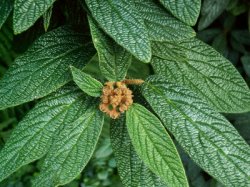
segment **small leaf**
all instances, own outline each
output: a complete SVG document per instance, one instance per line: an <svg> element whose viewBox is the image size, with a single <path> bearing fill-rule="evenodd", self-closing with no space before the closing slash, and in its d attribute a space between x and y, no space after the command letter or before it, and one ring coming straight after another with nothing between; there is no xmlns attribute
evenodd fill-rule
<svg viewBox="0 0 250 187"><path fill-rule="evenodd" d="M159 6L154 2L150 0L134 0L135 2L136 7L144 21L147 28L150 39L154 41L173 41L182 40L187 38L194 37L196 34L194 30L171 15L163 8Z"/></svg>
<svg viewBox="0 0 250 187"><path fill-rule="evenodd" d="M59 135L55 139L51 148L46 157L41 170L41 174L34 180L34 186L45 187L52 187L68 183L74 179L78 175L79 175L90 159L95 149L98 139L100 135L104 120L103 114L96 105L96 99L78 119L71 123L65 125L60 131Z"/></svg>
<svg viewBox="0 0 250 187"><path fill-rule="evenodd" d="M94 97L98 97L101 96L101 92L103 87L102 83L92 77L88 74L87 74L80 70L74 67L71 67L71 70L73 77L74 82L77 84L80 89L89 95Z"/></svg>
<svg viewBox="0 0 250 187"><path fill-rule="evenodd" d="M17 58L15 62L0 81L0 110L9 107L14 106L43 97L56 90L71 80L69 65L73 65L76 67L83 67L90 59L93 56L95 51L91 43L84 44L84 38L82 34L75 32L67 27L63 27L47 33L38 39L26 53Z"/></svg>
<svg viewBox="0 0 250 187"><path fill-rule="evenodd" d="M201 4L201 0L176 0L172 1L166 0L160 0L160 1L166 9L167 9L176 17L185 23L191 26L194 26L197 21L200 11Z"/></svg>
<svg viewBox="0 0 250 187"><path fill-rule="evenodd" d="M189 186L186 178L184 169L180 158L173 142L164 127L156 116L155 116L144 107L138 104L133 104L129 109L126 114L126 123L128 130L128 132L135 150L139 156L149 168L165 182L169 186L175 187L176 186Z"/></svg>
<svg viewBox="0 0 250 187"><path fill-rule="evenodd" d="M51 7L55 0L15 0L14 8L13 21L13 25L15 34L18 34L26 30L34 24L40 16L41 16Z"/></svg>
<svg viewBox="0 0 250 187"><path fill-rule="evenodd" d="M217 19L226 8L230 0L204 0L203 4L202 5L201 13L201 17L199 21L198 28L200 30L202 30L209 26L215 19Z"/></svg>
<svg viewBox="0 0 250 187"><path fill-rule="evenodd" d="M93 16L102 28L108 34L120 45L126 49L138 59L144 62L149 62L151 58L151 51L150 42L148 36L147 30L144 24L144 20L140 16L135 8L133 0L111 0L107 1L99 0L85 0Z"/></svg>
<svg viewBox="0 0 250 187"><path fill-rule="evenodd" d="M125 187L166 187L167 185L160 181L160 180L154 173L149 170L137 155L130 140L125 123L125 117L122 117L118 120L112 120L110 130L110 135L112 146L114 152L117 165L119 174L121 178L122 182Z"/></svg>
<svg viewBox="0 0 250 187"><path fill-rule="evenodd" d="M1 0L0 5L0 29L7 19L13 8L13 0Z"/></svg>
<svg viewBox="0 0 250 187"><path fill-rule="evenodd" d="M174 42L155 42L152 46L153 50L152 64L154 69L157 74L164 75L166 80L177 83L189 88L206 101L213 107L221 112L236 113L250 111L250 91L247 85L239 73L230 62L208 45L194 38L192 38L178 43Z"/></svg>
<svg viewBox="0 0 250 187"><path fill-rule="evenodd" d="M46 32L47 32L47 31L49 27L52 14L53 4L43 15L43 25Z"/></svg>
<svg viewBox="0 0 250 187"><path fill-rule="evenodd" d="M88 17L93 42L98 53L99 59L100 70L107 80L112 81L120 81L124 79L127 73L129 67L131 63L132 55L129 53L123 48L117 44L110 38L101 30L100 29L95 21L90 17Z"/></svg>
<svg viewBox="0 0 250 187"><path fill-rule="evenodd" d="M18 125L13 131L11 136L7 142L5 146L0 153L0 182L9 175L14 172L22 166L27 164L42 157L46 154L50 147L52 143L53 138L59 126L63 126L68 125L79 118L84 112L89 105L91 98L84 96L80 90L75 87L67 85L43 100L35 106Z"/></svg>
<svg viewBox="0 0 250 187"><path fill-rule="evenodd" d="M147 79L142 89L143 94L153 109L161 119L165 127L174 135L176 139L193 160L208 173L226 186L250 186L250 175L249 171L250 165L250 148L234 128L222 115L210 108L206 102L202 100L194 93L184 87L165 80L165 78L158 76L152 76Z"/></svg>

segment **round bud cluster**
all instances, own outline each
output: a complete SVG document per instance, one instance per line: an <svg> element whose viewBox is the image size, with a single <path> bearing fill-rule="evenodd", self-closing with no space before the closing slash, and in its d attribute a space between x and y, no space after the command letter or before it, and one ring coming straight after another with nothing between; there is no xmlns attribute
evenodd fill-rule
<svg viewBox="0 0 250 187"><path fill-rule="evenodd" d="M101 99L101 103L99 107L101 111L105 113L111 117L111 118L116 119L120 116L120 114L124 112L132 105L133 101L132 96L133 98L132 91L128 88L127 88L126 84L122 82L107 82L103 88L102 93Z"/></svg>

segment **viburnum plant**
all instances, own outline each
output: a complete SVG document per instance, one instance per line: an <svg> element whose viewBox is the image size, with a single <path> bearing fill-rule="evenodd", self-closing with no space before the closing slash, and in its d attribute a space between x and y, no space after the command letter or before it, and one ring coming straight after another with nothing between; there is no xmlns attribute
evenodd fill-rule
<svg viewBox="0 0 250 187"><path fill-rule="evenodd" d="M250 111L250 91L243 79L231 63L211 47L195 37L196 33L192 27L196 24L200 12L201 0L85 0L81 0L78 7L81 13L71 12L80 23L74 26L64 25L47 32L38 38L25 53L19 56L0 81L0 110L36 100L37 104L16 127L4 147L0 152L0 181L4 179L24 165L43 158L40 174L34 178L33 185L39 187L48 187L63 185L73 180L84 168L92 156L105 120L110 120L111 141L121 179L124 186L138 187L188 186L188 180L178 152L175 146L176 141L180 145L196 164L209 174L226 186L250 186L250 147L221 113L238 113ZM20 34L30 28L43 15L44 27L48 29L54 13L52 6L55 0L0 0L0 27L13 10L13 27L15 34ZM99 69L99 74L92 74L84 68L95 61L98 56L98 64L94 64L94 68ZM85 17L79 20L80 15Z"/></svg>

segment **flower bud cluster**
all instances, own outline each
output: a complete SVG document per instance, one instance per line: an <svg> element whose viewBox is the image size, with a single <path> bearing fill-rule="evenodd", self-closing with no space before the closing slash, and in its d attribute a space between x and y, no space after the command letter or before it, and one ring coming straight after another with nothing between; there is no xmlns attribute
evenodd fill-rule
<svg viewBox="0 0 250 187"><path fill-rule="evenodd" d="M100 107L99 105L100 110L110 116L111 118L116 119L120 116L120 114L128 110L129 106L131 106L133 102L133 98L132 91L128 88L124 82L107 82L103 88L102 93Z"/></svg>

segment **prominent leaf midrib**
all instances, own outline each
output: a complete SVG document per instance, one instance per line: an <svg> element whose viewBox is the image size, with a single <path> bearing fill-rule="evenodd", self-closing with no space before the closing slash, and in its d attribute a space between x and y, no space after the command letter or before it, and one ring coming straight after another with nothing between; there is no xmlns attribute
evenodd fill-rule
<svg viewBox="0 0 250 187"><path fill-rule="evenodd" d="M190 69L192 69L203 77L204 77L204 80L209 81L215 85L221 90L224 90L225 93L231 93L223 87L222 87L215 82L212 78L204 74L200 71L195 68L185 60L184 60L180 58L179 60L182 60L182 63L186 64ZM189 80L190 83L191 81L185 73L181 67L180 69L179 63L176 59L175 63L178 68L182 72L182 76ZM199 89L195 89L201 94L205 96L210 102L214 103L211 99L211 98L206 96L205 92L201 92L201 90ZM222 97L219 97L215 94L213 94L213 96L217 97L218 100L223 101L224 104L230 106ZM163 58L159 56L155 55L155 57L164 61L165 60L169 60L171 59L165 58ZM232 80L224 79L223 79L224 81L232 83ZM240 91L236 91L239 93L244 94L244 93ZM239 106L239 104L238 103L234 103L234 104ZM227 73L226 70L221 69L226 73ZM214 89L210 88L211 92L212 93L213 93L212 90ZM234 82L233 83L238 86L238 84ZM231 96L231 94L227 94L230 96ZM208 64L206 65L210 65L212 64ZM203 61L199 61L202 62L203 64ZM212 66L215 68L217 67ZM195 87L197 88L196 84ZM192 85L194 85L193 82ZM211 85L209 84L208 84L209 86ZM220 78L221 80L221 77Z"/></svg>
<svg viewBox="0 0 250 187"><path fill-rule="evenodd" d="M188 116L180 110L176 106L173 102L164 97L168 104L172 106L174 107L172 108L174 108L182 114L185 118L189 119L189 122L193 122L191 123L194 124L196 123ZM238 149L247 154L249 153L245 152L245 150L238 148L238 146L234 144L235 143L230 141L230 140L227 141L231 142L231 144L236 146ZM158 91L158 92L160 95L164 95L161 91L153 86L150 87L152 88L157 91ZM224 135L223 133L218 132L223 138L227 139ZM213 128L211 125L210 128ZM149 83L146 84L150 85ZM198 129L199 131L199 128L195 128ZM186 104L185 102L184 104ZM207 139L209 139L208 137Z"/></svg>
<svg viewBox="0 0 250 187"><path fill-rule="evenodd" d="M173 172L172 171L171 166L169 164L170 162L166 160L166 157L161 156L161 163L163 159L164 161L164 162L167 166L169 171L171 172L173 176L175 176L179 183L181 184L182 182L179 177L180 176L175 174L177 173ZM149 134L143 127L143 126L142 124L141 128L137 124L138 132L140 132L139 129L141 129L142 129L143 132L147 135L145 141L146 139L146 143L148 138L148 140L151 140L149 141L148 142L152 142L149 144L154 145L155 145L155 142L152 140ZM151 146L155 148L154 149L153 152L155 149L158 155L162 155L157 146ZM134 115L134 118L138 120L136 121L144 121L138 116L140 115ZM163 172L163 169L161 164L161 168L162 172L157 169L158 172L161 173ZM174 170L180 174L181 176L181 172L180 172L176 170ZM142 143L139 138L140 145L142 145ZM150 156L147 154L146 154L149 160ZM185 178L186 185L187 183L188 185L188 183ZM185 173L184 169L183 171L182 169L183 173ZM170 163L174 164L174 162L172 162ZM134 129L136 126L133 126ZM136 132L135 130L132 132ZM166 134L165 132L166 136L169 136ZM180 158L179 156L179 160L181 160ZM177 152L176 148L175 151ZM154 154L153 154L154 156L156 155ZM155 157L154 159L156 160ZM152 143L153 141L154 143Z"/></svg>
<svg viewBox="0 0 250 187"><path fill-rule="evenodd" d="M79 46L81 47L77 47L70 50L65 53L59 55L54 58L53 58L49 60L45 62L47 63L42 64L42 66L34 71L32 71L33 74L36 73L42 69L45 69L45 67L51 65L50 62L51 62L58 59L63 57L80 49L84 47L85 46ZM46 77L46 79L44 79L41 83L37 85L36 84L36 88L38 87L48 79L51 77ZM58 67L61 63L60 61L59 61L54 64L54 65ZM7 89L4 89L7 91L4 93L8 93L11 90L13 89L11 88ZM24 79L30 78L33 76L29 75L28 75L23 78ZM64 82L65 84L70 81L70 80ZM21 84L18 82L15 85ZM56 68L54 68L54 71L58 69ZM55 91L57 88L52 89ZM60 84L63 85L64 85L64 84ZM37 97L36 99L38 99Z"/></svg>
<svg viewBox="0 0 250 187"><path fill-rule="evenodd" d="M87 130L88 130L88 125L87 125L80 131L82 132L80 133L79 134L75 144L73 145L71 150L75 149L75 148L78 144L81 138L83 133ZM94 117L95 113L95 111L93 111L92 114L89 114L88 119L88 121L86 121L86 124L88 124ZM63 166L64 164L68 159L69 156L71 152L68 152L66 157L65 158L62 163ZM60 173L62 171L63 167L60 168L58 173ZM58 185L63 185L67 183L67 182L63 183L59 183Z"/></svg>
<svg viewBox="0 0 250 187"><path fill-rule="evenodd" d="M188 116L180 110L179 109L173 102L168 99L164 97L163 97L167 103L171 106L176 110L182 114L185 118L186 119L192 124L193 124L193 125L200 134L202 134L203 139L204 138L214 146L220 153L224 155L224 156L229 162L233 163L234 166L246 176L249 177L247 173L245 173L241 168L240 169L238 165L233 162L231 158L228 157L226 153L224 153L224 151L219 147L213 143L214 142L209 141L209 137L207 137L207 135L201 131L193 120ZM164 96L164 94L158 89L153 86L149 83L145 83L149 86L154 90L160 95ZM220 135L224 137L224 135L220 133ZM228 140L227 137L226 139ZM238 149L238 146L237 147Z"/></svg>
<svg viewBox="0 0 250 187"><path fill-rule="evenodd" d="M39 129L36 133L25 142L19 150L20 152L23 151L23 147L28 144L26 143L31 141L29 140L31 140L45 128L55 120L58 116L64 114L62 113L66 112L69 106L75 103L77 100L73 102L72 103L72 104L69 104L65 106L65 109L64 109L59 113L51 118L47 123L45 123L43 127ZM8 157L8 160L5 165L6 165L12 161L14 161L11 159L15 157L15 154L13 154L10 160ZM31 162L29 160L28 162L26 161L25 163L16 168L16 170L17 170L22 167L22 166L27 164ZM45 153L38 158L33 159L33 161L34 161L41 158L45 155L47 154ZM48 111L44 111L43 113L47 112ZM10 174L6 176L6 177L10 175ZM57 107L59 106L54 106Z"/></svg>
<svg viewBox="0 0 250 187"><path fill-rule="evenodd" d="M175 62L177 68L178 66L179 71L182 72L182 77L186 79L184 80L187 81L194 87L195 87L196 92L197 92L206 98L209 102L213 104L213 106L216 106L215 101L210 97L207 96L208 92L202 92L201 89L198 89L197 85L195 85L192 81L186 74L182 68L180 68L179 62ZM223 102L224 106L228 106L230 105L229 103L225 101L224 97L219 97L218 95L214 94L213 89L209 83L206 81L208 81L207 78L209 79L210 78L204 75L205 77L204 79L208 84L210 92L213 96L217 98L217 101ZM225 93L229 93L228 96L229 97L233 97L227 90L220 86L216 84L217 87L221 90L223 89ZM174 75L172 71L166 66L165 68L168 68L168 72L172 74L172 77L174 77L177 75ZM240 106L235 100L231 99L231 102L233 102L235 106ZM198 74L203 75L203 74L194 68L194 69ZM163 58L156 56L154 57L160 59L160 61L164 60ZM231 80L223 79L224 80L231 83L232 82ZM239 91L236 92L239 93L244 94L243 92ZM186 66L190 66L192 68L191 64L187 63L188 65ZM160 62L161 64L164 62ZM237 84L236 82L235 84ZM166 59L167 61L167 58Z"/></svg>

